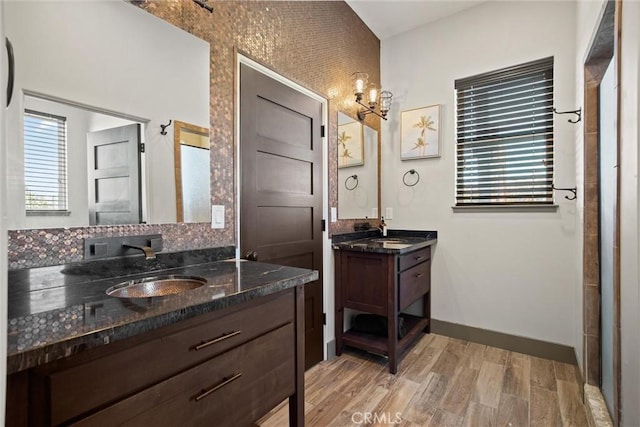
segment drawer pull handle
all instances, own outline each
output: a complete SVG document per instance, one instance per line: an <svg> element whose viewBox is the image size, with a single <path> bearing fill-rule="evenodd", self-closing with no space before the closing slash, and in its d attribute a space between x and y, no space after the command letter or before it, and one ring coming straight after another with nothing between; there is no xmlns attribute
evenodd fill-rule
<svg viewBox="0 0 640 427"><path fill-rule="evenodd" d="M426 274L422 273L419 273L415 275L415 278L420 278L424 276Z"/></svg>
<svg viewBox="0 0 640 427"><path fill-rule="evenodd" d="M196 351L200 350L209 346L225 340L238 335L241 334L241 330L237 330L223 335L217 338L209 340L210 341L205 341L195 347Z"/></svg>
<svg viewBox="0 0 640 427"><path fill-rule="evenodd" d="M425 256L417 256L416 258L415 256L415 261L419 261L425 258Z"/></svg>
<svg viewBox="0 0 640 427"><path fill-rule="evenodd" d="M225 386L241 377L242 375L241 373L237 373L229 377L225 377L221 383L210 388L206 390L203 389L199 395L195 397L195 401L197 402L203 399L218 390Z"/></svg>

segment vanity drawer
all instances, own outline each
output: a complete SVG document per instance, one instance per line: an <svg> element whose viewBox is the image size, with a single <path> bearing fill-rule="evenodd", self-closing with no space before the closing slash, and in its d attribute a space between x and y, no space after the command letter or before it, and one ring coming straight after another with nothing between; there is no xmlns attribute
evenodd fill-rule
<svg viewBox="0 0 640 427"><path fill-rule="evenodd" d="M398 305L398 310L403 310L421 296L430 290L430 259L402 272L399 276Z"/></svg>
<svg viewBox="0 0 640 427"><path fill-rule="evenodd" d="M197 318L159 329L153 332L155 338L141 343L136 338L112 344L113 352L100 349L101 355L80 364L72 358L64 363L35 369L36 381L45 402L49 402L49 407L45 409L46 420L53 425L60 424L96 408L129 396L180 372L281 326L293 322L294 295L290 290L278 295L245 303Z"/></svg>
<svg viewBox="0 0 640 427"><path fill-rule="evenodd" d="M430 246L425 248L421 249L398 257L398 271L401 272L418 264L425 261L430 259Z"/></svg>
<svg viewBox="0 0 640 427"><path fill-rule="evenodd" d="M295 375L294 346L284 344L294 341L294 328L292 324L288 324L219 356L104 409L74 424L78 426L111 426L115 425L130 426L197 426L250 425L294 392Z"/></svg>

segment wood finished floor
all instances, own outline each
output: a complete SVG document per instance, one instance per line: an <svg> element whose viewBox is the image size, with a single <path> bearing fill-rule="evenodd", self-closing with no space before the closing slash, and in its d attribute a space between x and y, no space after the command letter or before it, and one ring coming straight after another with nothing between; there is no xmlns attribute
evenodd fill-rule
<svg viewBox="0 0 640 427"><path fill-rule="evenodd" d="M510 426L515 427L588 426L574 366L438 335L430 334L422 337L401 361L397 375L389 375L385 358L349 350L333 360L322 362L306 372L305 400L306 426L340 426L370 424L389 425L396 421L395 414L399 412L400 426ZM288 425L288 405L284 402L257 423L263 427L280 427ZM361 414L366 412L378 414L379 420L392 422L364 423Z"/></svg>

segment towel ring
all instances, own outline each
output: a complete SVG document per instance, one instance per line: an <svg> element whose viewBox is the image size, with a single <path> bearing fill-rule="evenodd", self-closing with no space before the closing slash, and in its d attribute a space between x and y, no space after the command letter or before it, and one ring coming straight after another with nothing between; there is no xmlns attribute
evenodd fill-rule
<svg viewBox="0 0 640 427"><path fill-rule="evenodd" d="M355 189L358 185L358 178L356 174L349 176L345 179L345 188L350 191ZM354 180L355 181L355 185L349 186L348 183L350 179Z"/></svg>
<svg viewBox="0 0 640 427"><path fill-rule="evenodd" d="M404 173L403 178L404 179L402 179L405 186L412 187L416 185L419 181L420 180L420 176L418 172L414 169L412 169ZM416 175L417 177L416 181L412 184L408 184L407 181L407 176L408 174L412 175Z"/></svg>

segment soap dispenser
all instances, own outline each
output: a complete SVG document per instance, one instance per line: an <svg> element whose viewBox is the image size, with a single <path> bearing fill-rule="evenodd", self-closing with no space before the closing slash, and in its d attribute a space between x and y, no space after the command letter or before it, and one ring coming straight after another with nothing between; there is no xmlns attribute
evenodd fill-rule
<svg viewBox="0 0 640 427"><path fill-rule="evenodd" d="M387 237L387 226L385 222L384 221L384 217L381 217L381 221L380 228L383 237Z"/></svg>

